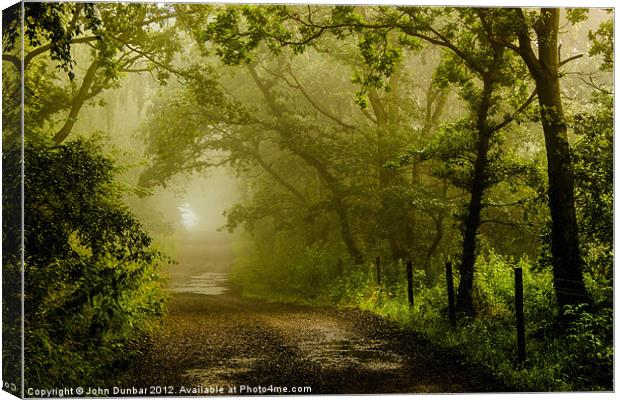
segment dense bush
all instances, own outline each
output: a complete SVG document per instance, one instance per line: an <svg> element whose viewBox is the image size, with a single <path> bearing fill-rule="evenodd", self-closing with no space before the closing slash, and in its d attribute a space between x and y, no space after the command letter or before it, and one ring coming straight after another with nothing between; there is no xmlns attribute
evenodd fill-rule
<svg viewBox="0 0 620 400"><path fill-rule="evenodd" d="M613 255L614 167L613 136L614 132L613 117L613 96L607 94L599 93L593 97L591 107L574 116L573 127L576 139L573 150L576 190L576 210L579 221L581 244L586 270L604 286L611 287L611 281L613 277Z"/></svg>
<svg viewBox="0 0 620 400"><path fill-rule="evenodd" d="M594 313L575 307L568 311L574 318L568 330L568 334L561 341L562 346L565 350L566 357L564 358L566 375L578 389L611 389L611 384L613 377L613 309L605 307Z"/></svg>
<svg viewBox="0 0 620 400"><path fill-rule="evenodd" d="M25 256L25 387L53 387L102 383L106 375L130 360L139 349L138 340L153 330L156 325L153 318L164 313L163 283L157 271L160 254L152 248L149 236L120 200L121 192L113 183L114 163L100 154L100 149L94 143L79 141L52 147L27 145L25 149L25 230L24 234ZM19 207L19 190L13 190L6 199L5 206ZM16 157L9 152L4 157Z"/></svg>

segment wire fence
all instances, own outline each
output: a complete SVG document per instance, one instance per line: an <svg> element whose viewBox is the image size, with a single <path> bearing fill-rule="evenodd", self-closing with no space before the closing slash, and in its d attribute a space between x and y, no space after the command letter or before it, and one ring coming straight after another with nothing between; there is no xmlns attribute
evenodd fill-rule
<svg viewBox="0 0 620 400"><path fill-rule="evenodd" d="M549 301L555 300L560 304L570 304L589 303L591 300L586 293L583 281L553 276L543 283L545 288L537 287L529 276L524 277L522 268L512 265L513 274L507 274L505 270L501 271L486 270L474 272L474 286L472 294L475 309L487 318L504 317L510 314L514 314L515 342L518 365L523 365L526 359L525 310L528 304L527 294L533 296L544 292ZM406 301L412 309L416 302L416 293L426 282L415 281L422 276L416 274L411 260L383 264L380 257L376 257L373 262L366 265L366 282L380 290L400 285L406 285ZM445 294L445 316L453 327L457 326L459 318L456 305L459 281L459 268L448 261L445 266L445 278L437 282ZM340 258L337 265L337 273L341 276L347 273L347 267ZM401 292L394 292L394 295L405 295Z"/></svg>

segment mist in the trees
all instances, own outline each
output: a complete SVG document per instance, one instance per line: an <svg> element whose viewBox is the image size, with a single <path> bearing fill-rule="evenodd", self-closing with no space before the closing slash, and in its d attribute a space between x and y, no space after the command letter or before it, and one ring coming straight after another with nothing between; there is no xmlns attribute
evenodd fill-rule
<svg viewBox="0 0 620 400"><path fill-rule="evenodd" d="M319 393L610 390L613 367L613 11L602 9L201 4L165 3L25 3L23 54L20 15L14 7L3 12L3 53L3 226L6 231L3 284L8 288L24 268L26 321L23 331L18 311L3 308L5 333L26 335L25 379L30 386L119 382L132 387L258 383L312 387ZM20 343L6 339L4 360L17 360ZM19 305L19 291L6 290L5 304ZM19 232L20 199L27 212L23 232ZM23 121L20 108L22 65L24 85ZM23 178L18 167L22 151L26 160ZM515 319L519 327L519 348L515 349ZM24 260L20 255L19 234L24 240Z"/></svg>

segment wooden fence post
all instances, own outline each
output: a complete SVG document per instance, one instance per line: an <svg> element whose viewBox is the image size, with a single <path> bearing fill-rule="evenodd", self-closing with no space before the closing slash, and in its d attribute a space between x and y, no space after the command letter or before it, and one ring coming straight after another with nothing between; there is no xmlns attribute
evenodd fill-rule
<svg viewBox="0 0 620 400"><path fill-rule="evenodd" d="M413 287L412 263L412 261L411 260L407 260L406 266L407 280L407 286L408 300L410 308L412 308L414 304Z"/></svg>
<svg viewBox="0 0 620 400"><path fill-rule="evenodd" d="M446 274L448 301L448 313L450 322L454 328L456 324L456 317L454 299L454 287L453 278L452 263L447 261L446 266Z"/></svg>
<svg viewBox="0 0 620 400"><path fill-rule="evenodd" d="M381 273L381 266L380 257L376 257L376 274L377 284L380 285L381 283L382 278Z"/></svg>
<svg viewBox="0 0 620 400"><path fill-rule="evenodd" d="M524 362L526 357L525 338L525 330L523 306L523 287L522 268L514 268L515 286L515 308L517 339L517 348L518 360L521 365Z"/></svg>

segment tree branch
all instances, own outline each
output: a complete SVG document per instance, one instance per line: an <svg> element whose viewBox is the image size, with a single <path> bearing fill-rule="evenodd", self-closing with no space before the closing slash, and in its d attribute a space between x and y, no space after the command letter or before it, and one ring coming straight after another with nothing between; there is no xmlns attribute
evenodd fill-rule
<svg viewBox="0 0 620 400"><path fill-rule="evenodd" d="M500 123L495 126L490 128L491 133L498 131L507 125L515 119L517 115L524 111L537 97L537 90L535 89L531 94L527 100L513 113L511 115L504 119L504 121Z"/></svg>
<svg viewBox="0 0 620 400"><path fill-rule="evenodd" d="M284 178L274 171L270 164L266 163L258 152L252 154L254 158L261 167L272 176L274 180L284 187L292 194L302 203L306 203L306 198L291 184L284 179Z"/></svg>
<svg viewBox="0 0 620 400"><path fill-rule="evenodd" d="M559 64L560 67L570 62L583 57L583 54L578 54L561 61Z"/></svg>
<svg viewBox="0 0 620 400"><path fill-rule="evenodd" d="M22 66L21 59L18 57L14 55L8 54L3 54L2 56L2 60L10 62L15 66L18 71L21 71Z"/></svg>
<svg viewBox="0 0 620 400"><path fill-rule="evenodd" d="M88 69L82 81L82 84L76 97L73 99L69 115L61 129L54 135L53 139L56 144L60 144L67 138L71 131L77 120L77 117L83 105L91 96L89 98L89 93L95 78L96 72L99 66L98 60L94 60Z"/></svg>
<svg viewBox="0 0 620 400"><path fill-rule="evenodd" d="M29 64L32 60L35 57L48 51L54 46L51 42L47 44L39 47L29 52L24 58L24 69L26 69ZM71 40L71 44L86 43L92 42L100 39L100 36L91 36L87 37L77 38Z"/></svg>

